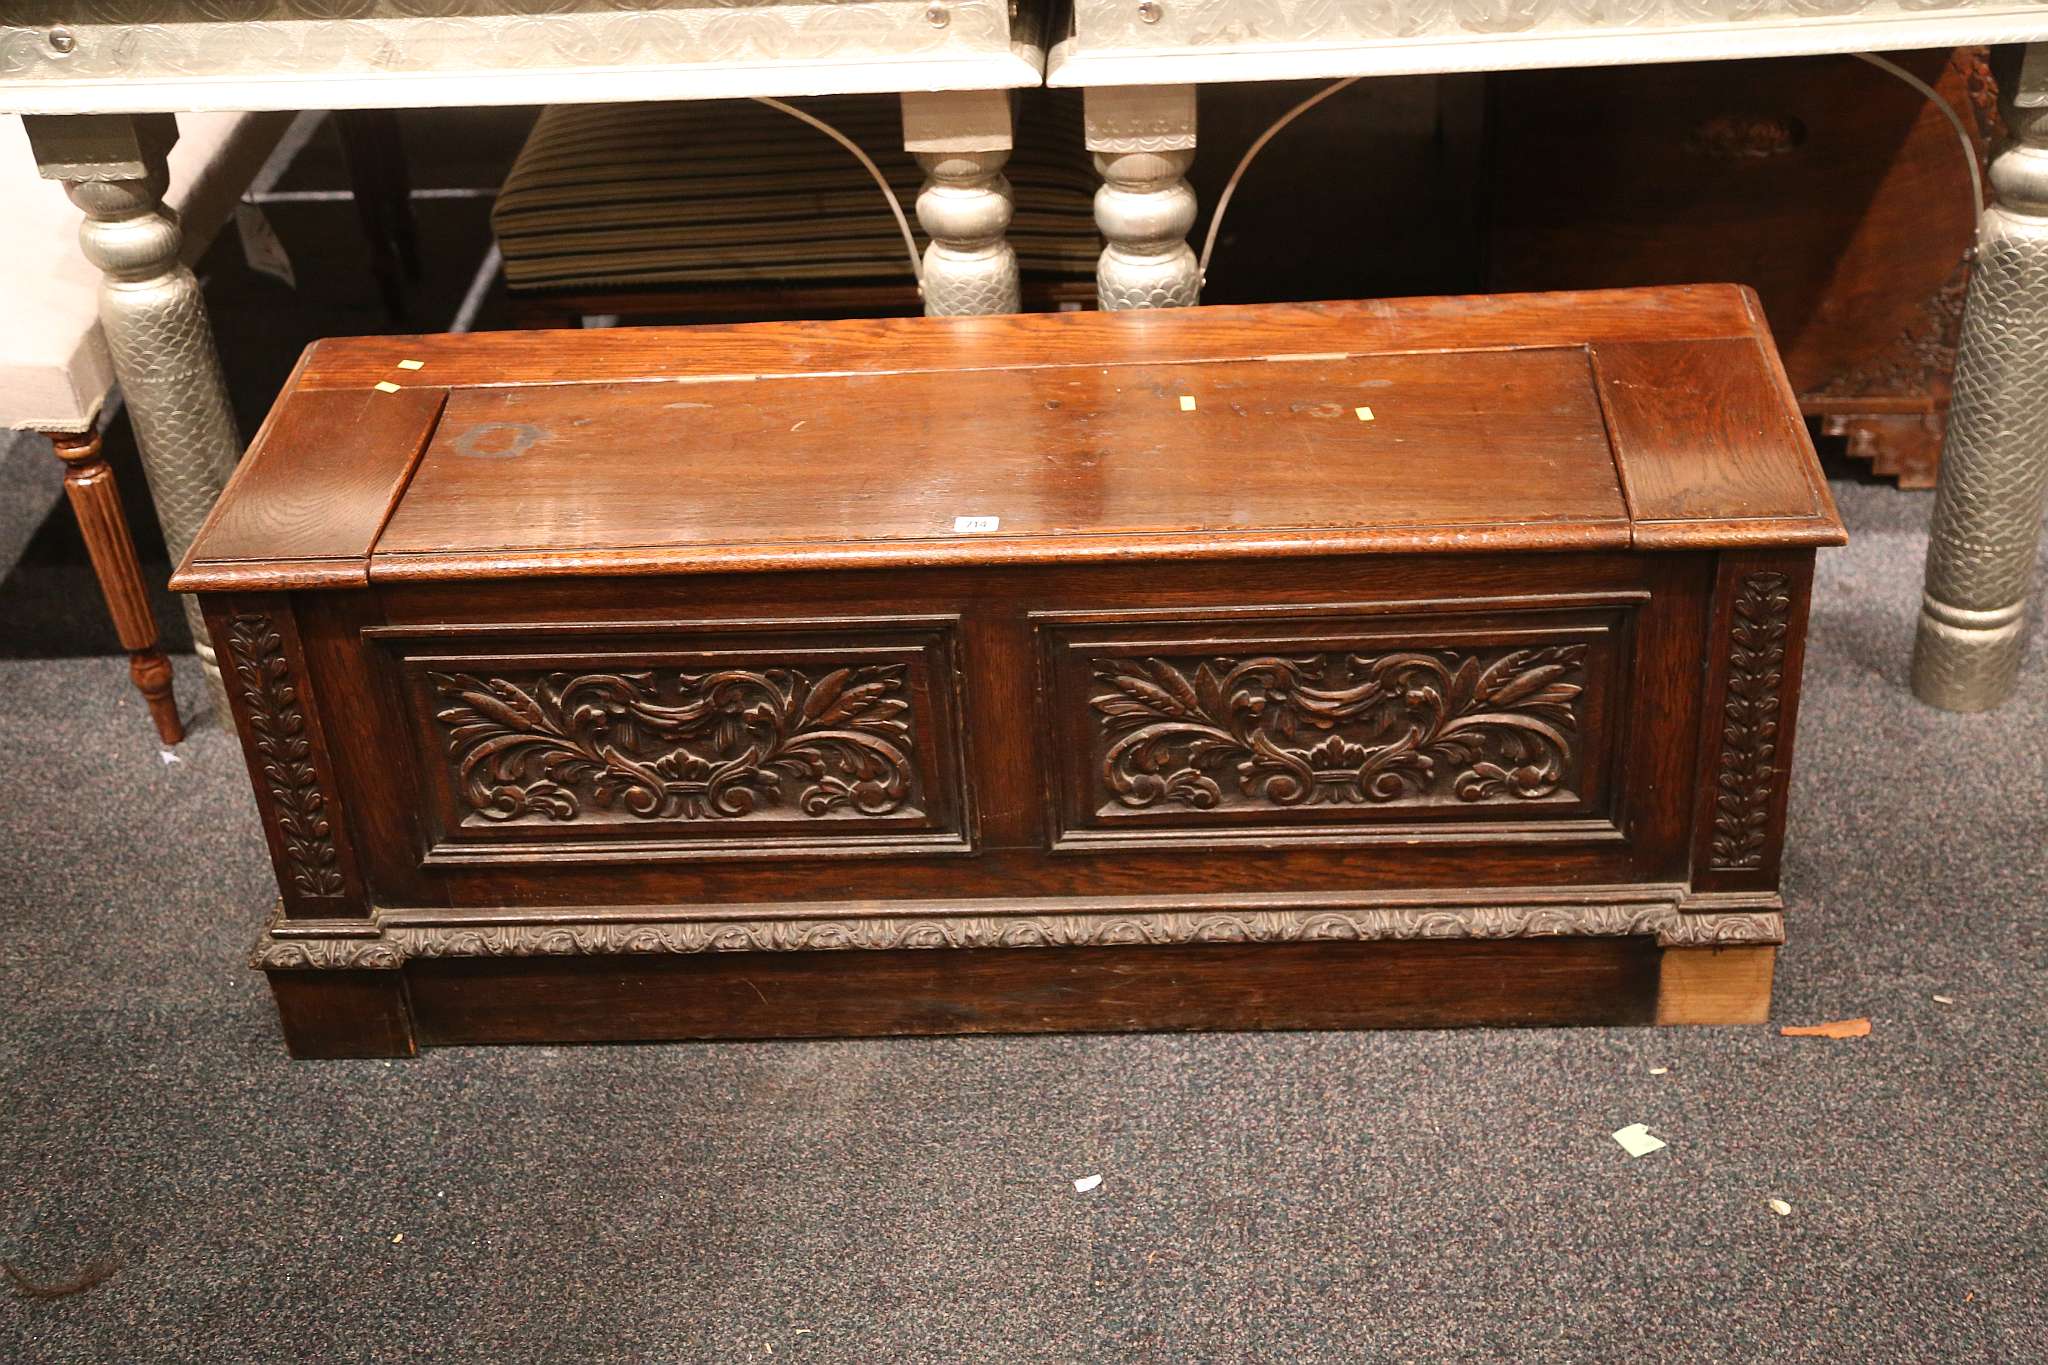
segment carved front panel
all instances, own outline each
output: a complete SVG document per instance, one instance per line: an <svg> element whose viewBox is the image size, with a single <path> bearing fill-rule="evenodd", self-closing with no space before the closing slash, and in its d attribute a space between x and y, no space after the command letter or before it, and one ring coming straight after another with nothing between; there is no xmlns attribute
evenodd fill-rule
<svg viewBox="0 0 2048 1365"><path fill-rule="evenodd" d="M722 633L679 630L675 639L604 640L598 628L569 628L493 640L490 653L465 640L396 639L428 784L436 793L429 859L472 860L526 849L551 856L599 856L618 848L637 858L668 851L692 857L965 847L950 630Z"/></svg>
<svg viewBox="0 0 2048 1365"><path fill-rule="evenodd" d="M1084 843L1094 834L1140 830L1173 837L1282 830L1325 835L1389 833L1389 826L1421 825L1438 834L1463 826L1572 821L1587 832L1615 832L1608 806L1609 716L1617 710L1623 615L1537 613L1488 628L1456 617L1358 619L1251 626L1049 626L1047 655L1055 707L1068 738L1058 794L1058 822L1064 838Z"/></svg>

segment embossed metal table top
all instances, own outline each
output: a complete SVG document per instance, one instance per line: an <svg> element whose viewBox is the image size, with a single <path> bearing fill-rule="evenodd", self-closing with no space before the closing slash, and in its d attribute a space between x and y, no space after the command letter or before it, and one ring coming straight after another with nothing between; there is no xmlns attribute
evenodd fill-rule
<svg viewBox="0 0 2048 1365"><path fill-rule="evenodd" d="M1012 88L1039 84L1042 61L1031 6L1014 21L1004 0L375 0L0 0L0 113L148 112L590 102L838 93Z"/></svg>
<svg viewBox="0 0 2048 1365"><path fill-rule="evenodd" d="M1105 86L1488 70L1780 56L2013 42L2048 37L2048 5L2041 0L1146 0L1075 0L1073 33L1050 54L1048 85Z"/></svg>

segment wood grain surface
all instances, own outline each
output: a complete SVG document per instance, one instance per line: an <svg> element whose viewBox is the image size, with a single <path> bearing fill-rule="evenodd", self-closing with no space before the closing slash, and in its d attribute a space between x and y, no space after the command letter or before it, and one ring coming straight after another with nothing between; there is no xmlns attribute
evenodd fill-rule
<svg viewBox="0 0 2048 1365"><path fill-rule="evenodd" d="M447 387L588 382L658 382L683 377L982 369L1081 363L1158 363L1256 357L1276 353L1346 353L1582 345L1590 341L1748 336L1754 327L1737 286L1705 285L1655 289L1458 297L934 319L905 318L712 326L329 339L309 347L297 382L305 389L360 389L382 380ZM421 360L419 371L398 371L398 360Z"/></svg>
<svg viewBox="0 0 2048 1365"><path fill-rule="evenodd" d="M1041 950L982 950L702 955L684 958L453 961L415 964L404 971L419 1040L426 1044L1091 1031L1497 1026L1569 1023L1646 1024L1655 1019L1658 948L1643 939L1549 940L1475 943L1392 942Z"/></svg>
<svg viewBox="0 0 2048 1365"><path fill-rule="evenodd" d="M180 573L179 588L271 590L447 579L1457 552L1837 543L1842 535L1751 297L1740 288L1702 287L1592 294L1179 310L1156 314L895 320L349 342L309 355Z"/></svg>
<svg viewBox="0 0 2048 1365"><path fill-rule="evenodd" d="M1268 545L1293 532L1362 532L1361 549L1392 536L1461 538L1465 544L1602 545L1624 540L1627 521L1583 348L1377 356L1328 361L1099 365L695 384L558 386L458 392L376 550L376 576L419 574L421 556L453 569L466 559L545 555L556 569L578 559L606 568L619 551L675 550L660 566L678 571L739 570L799 551L885 563L936 559L941 541L982 562L1030 539L1033 556L1126 555L1159 536L1227 555L1240 535ZM961 518L990 518L990 531L961 533ZM1546 496L1533 504L1525 490L1540 482Z"/></svg>
<svg viewBox="0 0 2048 1365"><path fill-rule="evenodd" d="M387 394L373 388L325 393L288 387L206 522L171 587L182 592L229 586L359 586L366 582L367 558L433 429L447 391L420 387Z"/></svg>
<svg viewBox="0 0 2048 1365"><path fill-rule="evenodd" d="M1645 548L1671 548L1709 543L1840 544L1845 538L1804 429L1767 356L1752 339L1603 343L1594 347L1594 361L1634 524L1634 543Z"/></svg>

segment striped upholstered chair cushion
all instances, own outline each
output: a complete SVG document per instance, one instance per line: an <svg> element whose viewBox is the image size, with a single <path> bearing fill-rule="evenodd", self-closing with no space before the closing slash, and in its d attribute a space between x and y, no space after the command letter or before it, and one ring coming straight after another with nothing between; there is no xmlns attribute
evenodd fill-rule
<svg viewBox="0 0 2048 1365"><path fill-rule="evenodd" d="M509 287L519 294L703 287L793 289L826 284L869 283L908 287L912 277L900 234L870 175L843 148L816 130L774 109L747 100L624 105L552 106L543 111L503 186L492 215ZM1078 103L1064 92L1037 92L1019 108L1015 150L1007 168L1017 212L1009 234L1027 281L1091 281L1101 244L1092 220L1093 176L1082 141ZM899 104L893 97L849 96L804 100L803 106L856 141L879 165L909 212L923 176L902 144Z"/></svg>

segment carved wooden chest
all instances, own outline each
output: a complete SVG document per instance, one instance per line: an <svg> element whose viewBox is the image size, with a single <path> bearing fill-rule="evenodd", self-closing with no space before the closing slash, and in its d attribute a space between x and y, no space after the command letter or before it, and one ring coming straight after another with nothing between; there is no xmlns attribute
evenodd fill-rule
<svg viewBox="0 0 2048 1365"><path fill-rule="evenodd" d="M1023 1030L1742 1021L1764 1016L1781 924L1778 871L1812 550L1843 537L1753 298L1727 286L1591 294L1051 316L331 341L309 351L176 580L204 596L281 887L258 951L298 1055L399 1054L430 1043Z"/></svg>

